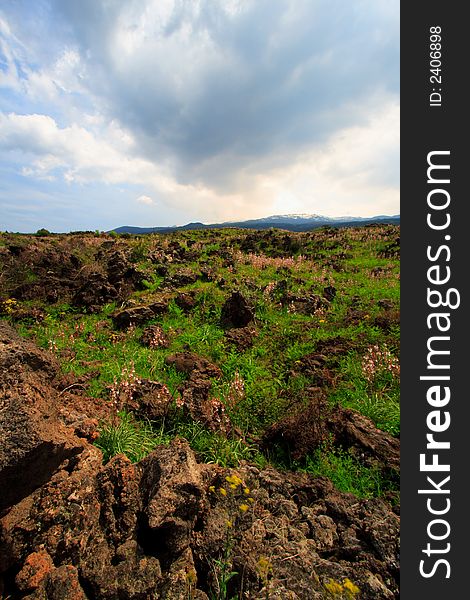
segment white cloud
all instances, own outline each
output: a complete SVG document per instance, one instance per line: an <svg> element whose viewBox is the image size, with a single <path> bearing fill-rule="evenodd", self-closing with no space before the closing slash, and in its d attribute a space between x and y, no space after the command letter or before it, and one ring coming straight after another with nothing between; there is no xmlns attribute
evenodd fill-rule
<svg viewBox="0 0 470 600"><path fill-rule="evenodd" d="M146 195L140 195L136 200L137 203L145 205L151 205L155 204L154 200L150 197Z"/></svg>
<svg viewBox="0 0 470 600"><path fill-rule="evenodd" d="M165 207L179 209L191 219L210 221L255 217L276 212L317 212L334 215L398 212L398 54L399 50L398 1L372 0L344 4L343 0L290 0L279 4L266 0L215 3L209 0L182 2L175 0L133 0L109 3L102 0L45 0L40 7L21 0L0 11L0 86L9 93L0 102L0 143L4 158L26 179L79 185L136 186L129 201L129 214L137 201L161 220Z"/></svg>

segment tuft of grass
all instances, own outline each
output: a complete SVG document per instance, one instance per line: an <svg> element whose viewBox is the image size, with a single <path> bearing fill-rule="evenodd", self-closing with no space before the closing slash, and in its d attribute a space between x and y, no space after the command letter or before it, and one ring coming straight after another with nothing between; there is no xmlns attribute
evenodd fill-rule
<svg viewBox="0 0 470 600"><path fill-rule="evenodd" d="M400 382L399 377L388 370L378 371L373 378L367 379L362 369L363 361L358 353L349 353L340 363L339 370L341 378L337 388L330 395L331 404L339 403L343 406L354 409L371 419L378 428L395 436L400 434Z"/></svg>
<svg viewBox="0 0 470 600"><path fill-rule="evenodd" d="M257 448L240 439L232 439L210 431L205 428L199 423L192 421L191 422L180 424L177 430L178 435L187 439L191 447L205 463L214 463L226 468L239 466L242 460L251 461L261 467L266 465L266 461Z"/></svg>
<svg viewBox="0 0 470 600"><path fill-rule="evenodd" d="M328 477L339 491L355 494L358 498L370 498L383 496L390 488L388 482L384 480L382 473L378 467L367 467L360 463L354 456L342 449L331 449L327 444L305 459L305 465L300 468L311 475Z"/></svg>
<svg viewBox="0 0 470 600"><path fill-rule="evenodd" d="M138 421L130 414L125 412L121 412L117 415L119 419L114 419L107 423L103 424L100 430L100 436L94 444L103 451L103 459L106 464L113 456L121 453L125 455L134 463L138 462L154 450L157 445L170 443L171 437L162 430L158 433L155 432L149 422Z"/></svg>
<svg viewBox="0 0 470 600"><path fill-rule="evenodd" d="M349 407L353 408L365 416L371 419L378 428L389 433L397 438L400 433L400 406L398 398L385 397L378 394L373 394L349 403Z"/></svg>

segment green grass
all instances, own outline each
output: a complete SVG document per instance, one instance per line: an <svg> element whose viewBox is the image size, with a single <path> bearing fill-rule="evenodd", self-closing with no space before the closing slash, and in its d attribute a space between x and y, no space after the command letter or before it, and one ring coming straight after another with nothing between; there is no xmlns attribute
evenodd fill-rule
<svg viewBox="0 0 470 600"><path fill-rule="evenodd" d="M393 487L384 478L379 468L373 467L367 467L363 465L349 453L340 449L331 450L327 447L318 449L315 453L307 457L301 469L314 476L323 476L329 478L339 491L353 494L360 498L381 497Z"/></svg>
<svg viewBox="0 0 470 600"><path fill-rule="evenodd" d="M363 357L357 353L351 353L341 361L339 369L341 379L337 387L330 395L330 400L333 404L338 403L346 407L354 409L368 417L375 423L378 428L398 437L400 430L400 396L399 379L387 370L378 370L371 382L363 375L362 367Z"/></svg>
<svg viewBox="0 0 470 600"><path fill-rule="evenodd" d="M255 234L243 230L187 231L169 235L131 236L114 236L114 242L127 252L135 267L145 274L144 289L134 292L128 300L129 305L149 303L163 297L170 299L168 312L149 322L161 326L169 340L169 348L147 348L139 341L145 326L121 332L114 330L111 314L119 307L114 303L103 306L99 313L88 314L72 306L70 298L62 298L58 304L43 304L37 301L17 302L20 309L40 308L47 315L42 322L15 320L13 313L2 316L15 322L22 334L35 339L40 346L53 350L64 372L86 377L86 395L108 399L110 387L132 364L138 377L158 381L167 385L175 399L188 376L165 364L168 355L184 351L196 352L221 368L222 377L213 381L211 394L225 403L232 423L241 435L233 438L212 432L198 423L175 419L164 426L138 422L129 415L123 415L120 424L103 424L100 444L106 445L106 458L121 450L129 439L131 460L139 460L152 445L179 435L187 437L200 459L230 467L245 459L260 464L265 460L257 444L241 442L241 436L249 440L258 439L270 425L304 404L316 379L301 369L303 357L317 351L319 345L338 338L348 349L347 354L325 353L325 366L333 375L321 389L330 402L354 409L372 419L379 428L398 437L400 431L399 378L397 373L379 369L368 379L361 368L368 351L373 346L387 349L393 358L399 356L400 330L396 322L384 330L373 322L384 313L377 301L384 299L399 307L399 262L397 258L385 258L380 254L400 235L397 227L382 226L368 228L322 229L306 233L262 232ZM240 290L253 306L257 334L251 347L239 351L228 343L220 319L223 303L233 290ZM100 239L92 236L57 236L53 239L32 237L37 247L47 249L53 241L55 251L62 246L88 266L96 266ZM337 293L327 310L313 315L301 314L280 303L285 292L299 296L322 295L326 285L334 285ZM348 454L323 453L311 457L306 469L312 472L319 469L332 479L340 473L344 486L348 474L359 468ZM33 263L16 270L5 267L2 280L1 301L13 296L17 285L40 281L41 271ZM185 268L199 274L202 267L209 267L219 282L199 279L194 283L175 289L163 289L164 277L155 274L162 261L170 276ZM244 393L233 407L227 401L231 383L238 372L244 383ZM195 307L186 313L174 302L180 292L195 293ZM167 262L153 257L171 254L172 244L180 244L189 259ZM29 238L0 233L0 244L29 245ZM367 480L372 474L356 470L356 478ZM364 311L360 320L350 319L351 311ZM132 449L140 435L143 450ZM270 295L264 289L270 284L277 285ZM366 488L353 493L368 494Z"/></svg>
<svg viewBox="0 0 470 600"><path fill-rule="evenodd" d="M244 460L253 462L259 466L266 466L266 461L261 453L255 446L248 443L239 438L231 438L224 435L209 431L199 423L195 422L187 422L179 425L175 430L178 435L186 439L202 461L208 463L216 463L223 467L239 467L240 461Z"/></svg>
<svg viewBox="0 0 470 600"><path fill-rule="evenodd" d="M103 424L99 430L100 436L94 444L103 451L103 459L106 463L114 456L121 453L125 455L134 463L141 460L155 449L156 445L167 444L171 441L171 437L166 434L162 431L156 432L148 422L135 420L132 415L124 412L120 412L115 419Z"/></svg>

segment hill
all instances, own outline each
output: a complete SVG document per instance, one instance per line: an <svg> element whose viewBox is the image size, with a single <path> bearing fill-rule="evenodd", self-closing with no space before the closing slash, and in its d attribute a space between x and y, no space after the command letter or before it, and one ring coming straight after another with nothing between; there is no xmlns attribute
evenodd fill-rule
<svg viewBox="0 0 470 600"><path fill-rule="evenodd" d="M400 220L399 215L390 216L382 215L368 218L358 217L344 217L332 218L319 215L273 215L268 217L257 219L208 224L204 224L200 222L190 223L182 226L160 227L146 227L124 226L118 227L111 231L118 233L140 234L161 233L169 233L184 230L216 229L225 228L250 229L261 230L275 228L290 231L308 231L325 226L338 227L349 227L373 224L399 224Z"/></svg>

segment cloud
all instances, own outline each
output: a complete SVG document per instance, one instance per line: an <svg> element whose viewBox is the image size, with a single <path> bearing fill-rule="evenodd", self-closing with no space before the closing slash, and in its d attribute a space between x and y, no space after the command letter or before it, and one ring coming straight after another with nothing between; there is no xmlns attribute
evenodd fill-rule
<svg viewBox="0 0 470 600"><path fill-rule="evenodd" d="M136 200L137 203L145 205L151 205L155 204L154 200L150 197L146 195L140 195Z"/></svg>
<svg viewBox="0 0 470 600"><path fill-rule="evenodd" d="M66 184L70 192L74 186L132 186L128 214L139 204L160 221L175 210L191 219L210 221L254 217L276 212L323 212L330 215L398 212L399 84L399 3L387 0L288 0L279 3L266 0L231 0L226 2L171 0L46 0L32 4L27 0L19 0L0 9L0 143L4 163L30 181Z"/></svg>
<svg viewBox="0 0 470 600"><path fill-rule="evenodd" d="M86 0L79 5L69 0L54 3L74 32L74 39L87 65L89 90L104 101L109 116L131 130L138 141L140 154L149 160L168 163L179 183L202 183L218 190L237 185L240 171L251 166L262 155L264 164L274 164L281 159L293 162L308 148L318 147L343 127L364 123L377 100L387 102L398 93L398 17L386 9L387 3L374 1L347 3L337 0L327 3L309 0L274 3L263 0L240 3L189 2L152 0L108 3Z"/></svg>

